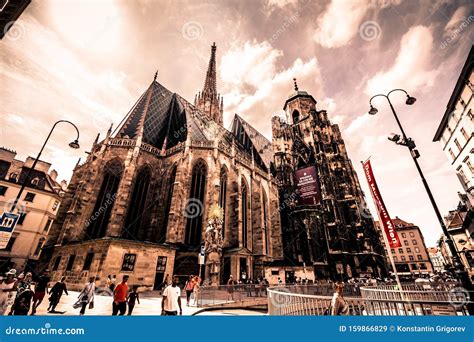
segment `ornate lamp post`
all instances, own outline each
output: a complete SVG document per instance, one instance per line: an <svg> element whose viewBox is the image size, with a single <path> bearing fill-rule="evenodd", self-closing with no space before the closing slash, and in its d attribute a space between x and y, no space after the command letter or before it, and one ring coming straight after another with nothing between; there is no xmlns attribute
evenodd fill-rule
<svg viewBox="0 0 474 342"><path fill-rule="evenodd" d="M32 165L29 169L25 178L22 183L22 185L18 193L11 209L9 210L13 213L15 209L25 188L30 177L32 171L35 167L48 141L51 135L57 124L62 122L67 123L73 126L77 132L77 136L75 140L69 143L70 148L78 149L80 146L78 141L79 139L79 131L76 125L69 121L65 120L60 120L55 122L51 129L38 154Z"/></svg>
<svg viewBox="0 0 474 342"><path fill-rule="evenodd" d="M395 134L387 138L398 145L406 146L409 150L422 181L443 232L446 238L446 242L451 252L457 278L461 281L462 285L469 293L470 297L472 297L474 288L469 278L469 275L461 261L455 246L453 242L436 203L429 186L426 180L419 164L417 160L420 156L420 154L413 139L408 137L407 136L396 113L389 96L394 92L403 92L406 96L406 105L412 105L416 102L416 98L411 96L403 89L394 89L386 94L378 94L373 96L369 101L370 109L367 113L374 115L378 113L377 108L372 105L372 100L377 97L383 97L388 101L389 105L402 134L402 136ZM469 297L467 299L467 307L470 314L474 316L474 306Z"/></svg>

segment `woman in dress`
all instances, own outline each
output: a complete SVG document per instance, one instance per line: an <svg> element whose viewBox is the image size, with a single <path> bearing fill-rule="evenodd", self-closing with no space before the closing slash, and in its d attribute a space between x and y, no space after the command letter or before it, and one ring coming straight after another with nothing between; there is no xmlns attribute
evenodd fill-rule
<svg viewBox="0 0 474 342"><path fill-rule="evenodd" d="M83 289L79 295L78 300L74 305L75 308L81 307L80 314L80 315L84 315L86 310L87 305L89 305L89 309L93 309L94 298L95 286L95 282L96 278L94 277L90 277L88 283L86 283Z"/></svg>

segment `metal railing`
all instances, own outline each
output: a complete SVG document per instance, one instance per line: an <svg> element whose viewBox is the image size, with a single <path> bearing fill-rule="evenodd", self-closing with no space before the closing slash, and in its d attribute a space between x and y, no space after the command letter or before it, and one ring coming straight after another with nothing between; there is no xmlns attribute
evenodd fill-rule
<svg viewBox="0 0 474 342"><path fill-rule="evenodd" d="M266 293L267 286L259 284L237 284L235 285L203 286L201 286L196 303L199 307L220 304L242 302L255 302L258 298L262 299L267 297L267 291Z"/></svg>
<svg viewBox="0 0 474 342"><path fill-rule="evenodd" d="M356 285L344 287L343 296L349 308L349 315L467 315L466 302L468 297L463 297L462 289L454 288L456 284L444 284L431 287L412 285L402 285L403 294L396 285L364 286L360 287ZM329 315L331 310L331 303L334 290L328 286L323 285L301 286L281 286L267 289L268 297L268 315Z"/></svg>

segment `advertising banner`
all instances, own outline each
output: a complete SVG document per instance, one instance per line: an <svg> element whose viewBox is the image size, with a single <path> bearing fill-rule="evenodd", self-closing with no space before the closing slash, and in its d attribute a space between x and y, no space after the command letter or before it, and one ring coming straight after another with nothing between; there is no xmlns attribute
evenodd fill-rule
<svg viewBox="0 0 474 342"><path fill-rule="evenodd" d="M321 194L316 169L313 165L312 166L297 170L296 169L295 174L297 189L299 197L299 203L305 205L313 205L320 204L321 200Z"/></svg>

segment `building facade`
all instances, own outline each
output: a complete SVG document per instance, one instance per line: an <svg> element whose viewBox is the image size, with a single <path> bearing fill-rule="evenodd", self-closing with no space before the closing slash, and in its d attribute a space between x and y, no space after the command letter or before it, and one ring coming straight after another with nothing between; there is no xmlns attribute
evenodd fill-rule
<svg viewBox="0 0 474 342"><path fill-rule="evenodd" d="M108 275L129 275L131 284L138 284L144 289L156 288L167 274L183 277L200 274L205 278L209 270L202 270L198 263L198 256L203 244L208 211L212 204L219 204L224 212L222 236L224 240L220 281L225 283L232 274L237 281L263 276L266 263L283 258L280 219L278 212L278 189L270 171L271 155L271 143L240 117L236 115L230 132L222 126L222 100L216 91L216 48L213 44L203 91L196 97L195 106L162 85L155 78L115 130L109 129L104 140L96 139L85 162L76 166L56 222L51 229L50 237L42 252L56 280L65 275L72 287L80 287L90 275L99 277L98 285L103 286Z"/></svg>
<svg viewBox="0 0 474 342"><path fill-rule="evenodd" d="M446 266L446 262L441 251L441 248L437 247L428 247L427 250L429 254L429 256L433 266L433 270L436 272L440 272L444 271Z"/></svg>
<svg viewBox="0 0 474 342"><path fill-rule="evenodd" d="M474 195L474 99L473 95L474 89L474 77L473 73L474 59L474 47L472 47L450 98L445 112L434 137L433 141L439 141L458 177L467 197L468 209L469 214L465 223L466 226L472 225L474 227L473 217Z"/></svg>
<svg viewBox="0 0 474 342"><path fill-rule="evenodd" d="M395 227L401 243L401 247L391 250L397 271L398 274L403 276L418 276L424 274L429 274L433 273L433 267L425 244L423 235L419 227L413 224L396 217L392 221Z"/></svg>
<svg viewBox="0 0 474 342"><path fill-rule="evenodd" d="M308 266L312 268L317 279L323 278L342 279L367 276L376 277L384 276L387 270L379 233L375 227L371 214L366 208L365 200L355 171L347 153L339 127L331 122L326 111L317 109L317 101L307 92L299 90L295 81L295 91L289 96L284 105L286 120L276 116L272 120L272 127L275 175L278 181L283 232L283 242L285 261L289 264L304 270Z"/></svg>
<svg viewBox="0 0 474 342"><path fill-rule="evenodd" d="M18 223L6 248L0 250L0 273L4 274L10 267L18 270L33 269L39 258L43 247L60 206L61 198L66 187L66 182L58 183L56 180L57 174L56 170L49 171L51 164L39 160L26 183L26 187L22 197L15 210L20 216ZM24 162L15 158L17 152L0 147L0 208L7 210L11 208L20 189L21 185L25 180L28 172L34 162L34 158L28 157Z"/></svg>

